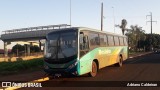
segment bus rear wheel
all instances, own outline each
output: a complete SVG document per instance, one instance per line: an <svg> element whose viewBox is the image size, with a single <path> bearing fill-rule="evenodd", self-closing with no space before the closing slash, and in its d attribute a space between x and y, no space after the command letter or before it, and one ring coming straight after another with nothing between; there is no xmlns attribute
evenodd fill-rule
<svg viewBox="0 0 160 90"><path fill-rule="evenodd" d="M95 77L97 74L98 70L97 65L95 61L93 61L92 64L92 70L89 74L90 77Z"/></svg>
<svg viewBox="0 0 160 90"><path fill-rule="evenodd" d="M123 63L123 57L121 56L119 56L119 60L118 65L120 67L122 67Z"/></svg>

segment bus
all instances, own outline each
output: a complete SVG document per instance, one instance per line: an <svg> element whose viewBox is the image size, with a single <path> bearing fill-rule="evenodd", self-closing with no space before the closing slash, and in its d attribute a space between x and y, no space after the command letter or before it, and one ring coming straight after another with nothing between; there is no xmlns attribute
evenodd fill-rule
<svg viewBox="0 0 160 90"><path fill-rule="evenodd" d="M122 66L123 61L127 59L128 57L128 39L125 35L121 35L117 34L94 29L82 27L72 27L70 28L58 29L51 32L46 35L46 39L44 57L44 70L47 74L52 75L58 76L67 75L73 75L77 76L87 74L92 77L96 77L98 70L107 66L113 65L114 64L120 67Z"/></svg>

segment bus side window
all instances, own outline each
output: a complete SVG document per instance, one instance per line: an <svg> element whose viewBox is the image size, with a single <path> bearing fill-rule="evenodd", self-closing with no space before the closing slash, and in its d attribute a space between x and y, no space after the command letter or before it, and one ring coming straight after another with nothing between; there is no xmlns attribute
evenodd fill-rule
<svg viewBox="0 0 160 90"><path fill-rule="evenodd" d="M117 36L114 37L115 46L119 46L119 40Z"/></svg>
<svg viewBox="0 0 160 90"><path fill-rule="evenodd" d="M80 50L88 50L89 48L88 36L85 35L84 37L84 34L80 34Z"/></svg>
<svg viewBox="0 0 160 90"><path fill-rule="evenodd" d="M83 34L80 34L79 39L80 37L79 43L80 41L80 50L83 50Z"/></svg>
<svg viewBox="0 0 160 90"><path fill-rule="evenodd" d="M108 37L109 36L105 35L106 39L105 38L106 44L106 46L109 46Z"/></svg>
<svg viewBox="0 0 160 90"><path fill-rule="evenodd" d="M124 43L123 38L121 37L119 37L121 47L122 45L123 47Z"/></svg>
<svg viewBox="0 0 160 90"><path fill-rule="evenodd" d="M109 34L107 38L108 40L108 45L110 46L114 46L114 43L113 36L109 36Z"/></svg>
<svg viewBox="0 0 160 90"><path fill-rule="evenodd" d="M90 42L90 49L95 49L93 48L99 47L100 43L99 36L97 33L90 32L89 36Z"/></svg>
<svg viewBox="0 0 160 90"><path fill-rule="evenodd" d="M127 38L123 38L124 41L124 45L127 46L128 45L127 40Z"/></svg>
<svg viewBox="0 0 160 90"><path fill-rule="evenodd" d="M83 38L83 42L84 46L83 44L85 50L88 50L89 48L88 36L86 34Z"/></svg>
<svg viewBox="0 0 160 90"><path fill-rule="evenodd" d="M107 37L105 35L101 34L100 35L100 46L106 46L107 44Z"/></svg>

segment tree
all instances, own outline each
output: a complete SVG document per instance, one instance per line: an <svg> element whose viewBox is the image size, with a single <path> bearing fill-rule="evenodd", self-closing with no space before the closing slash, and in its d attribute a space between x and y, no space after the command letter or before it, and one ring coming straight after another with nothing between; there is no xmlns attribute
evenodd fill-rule
<svg viewBox="0 0 160 90"><path fill-rule="evenodd" d="M12 47L12 53L17 54L17 56L21 55L25 53L25 50L27 46L25 45L16 44L16 45ZM40 50L38 46L34 45L35 46L30 46L30 51L34 53L35 52L39 52Z"/></svg>
<svg viewBox="0 0 160 90"><path fill-rule="evenodd" d="M16 44L16 45L12 47L12 52L15 53L20 52L24 50L24 46L20 45L21 44Z"/></svg>
<svg viewBox="0 0 160 90"><path fill-rule="evenodd" d="M37 46L36 45L29 47L31 48L31 52L39 52L40 50L41 49Z"/></svg>
<svg viewBox="0 0 160 90"><path fill-rule="evenodd" d="M122 31L123 36L126 28L127 22L127 21L128 20L123 19L121 23L120 29L121 27Z"/></svg>
<svg viewBox="0 0 160 90"><path fill-rule="evenodd" d="M121 25L117 25L115 26L121 28L123 36L124 34L124 33L127 29L126 30L127 20L125 19L123 19L121 23Z"/></svg>
<svg viewBox="0 0 160 90"><path fill-rule="evenodd" d="M16 44L16 45L12 47L12 53L17 54L18 57L19 55L19 53L23 52L25 48L25 47L19 44Z"/></svg>
<svg viewBox="0 0 160 90"><path fill-rule="evenodd" d="M143 31L141 26L140 28L138 25L133 26L135 25L131 25L130 27L132 28L125 34L128 36L129 42L129 46L132 50L136 51L134 50L138 51L136 50L141 49L145 48L145 40L146 38L144 29Z"/></svg>
<svg viewBox="0 0 160 90"><path fill-rule="evenodd" d="M147 50L151 50L151 46L154 48L160 48L160 35L158 34L151 34L153 35L149 34L146 34L146 38L145 42L146 44Z"/></svg>

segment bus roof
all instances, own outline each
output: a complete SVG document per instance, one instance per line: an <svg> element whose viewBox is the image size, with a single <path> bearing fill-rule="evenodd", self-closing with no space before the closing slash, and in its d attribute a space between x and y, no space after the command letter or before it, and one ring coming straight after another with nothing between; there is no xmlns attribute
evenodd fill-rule
<svg viewBox="0 0 160 90"><path fill-rule="evenodd" d="M118 34L105 31L100 31L102 30L95 29L84 27L76 27L81 31L91 31L95 32L104 33L106 34L119 36L126 37L125 35Z"/></svg>
<svg viewBox="0 0 160 90"><path fill-rule="evenodd" d="M57 29L53 32L57 31L70 30L70 29L74 30L85 31L91 31L95 32L108 34L111 35L119 36L126 37L125 35L118 34L109 32L103 31L96 29L85 27L71 27L69 28L65 28Z"/></svg>

